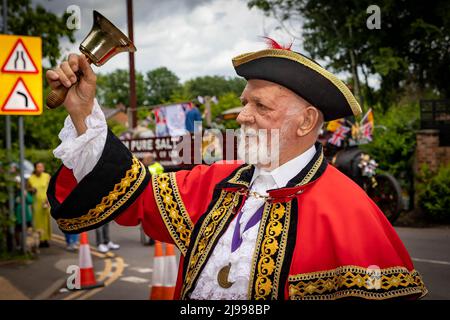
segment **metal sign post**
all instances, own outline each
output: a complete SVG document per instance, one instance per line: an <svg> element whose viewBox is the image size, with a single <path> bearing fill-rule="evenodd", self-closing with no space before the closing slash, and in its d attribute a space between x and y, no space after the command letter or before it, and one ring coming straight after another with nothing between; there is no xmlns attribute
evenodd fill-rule
<svg viewBox="0 0 450 320"><path fill-rule="evenodd" d="M22 250L25 255L26 251L26 235L27 231L26 220L26 209L25 188L24 165L24 121L23 116L19 116L18 122L19 128L19 150L20 158L19 162L20 170L20 184L21 194L20 198L21 204L22 228L21 240L22 246Z"/></svg>
<svg viewBox="0 0 450 320"><path fill-rule="evenodd" d="M11 116L7 115L5 119L6 139L6 154L8 165L11 161ZM8 197L9 217L12 219L14 215L14 193L13 186L9 185L7 188L8 193ZM8 31L7 24L7 0L3 0L3 31L5 35ZM9 241L11 245L11 249L15 251L14 231L14 227L10 225L9 232Z"/></svg>
<svg viewBox="0 0 450 320"><path fill-rule="evenodd" d="M25 186L24 167L24 122L23 115L38 115L42 113L42 41L40 37L19 36L7 34L7 1L3 0L3 24L4 34L0 34L0 41L2 45L0 52L0 115L6 115L6 145L8 162L11 162L11 115L19 115L18 122L19 127L20 167L21 193L20 197L21 203L22 229L22 251L26 253L26 231L27 233ZM9 197L9 206L10 216L14 216L14 196L12 187L8 189ZM13 235L14 230L13 228L9 231Z"/></svg>

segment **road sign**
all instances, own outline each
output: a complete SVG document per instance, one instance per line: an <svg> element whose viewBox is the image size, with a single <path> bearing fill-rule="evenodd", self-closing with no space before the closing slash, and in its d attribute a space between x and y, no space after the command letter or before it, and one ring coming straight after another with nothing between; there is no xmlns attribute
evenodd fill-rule
<svg viewBox="0 0 450 320"><path fill-rule="evenodd" d="M42 42L40 37L34 37L10 35L0 35L0 44L2 48L0 51L0 65L2 66L0 70L0 115L38 115L42 113L43 100L42 85Z"/></svg>
<svg viewBox="0 0 450 320"><path fill-rule="evenodd" d="M13 87L9 95L5 100L5 102L1 109L3 112L7 112L11 111L12 112L16 111L23 112L36 112L40 110L37 105L25 84L22 79L23 78L18 78L17 82Z"/></svg>
<svg viewBox="0 0 450 320"><path fill-rule="evenodd" d="M14 46L10 52L7 58L2 67L1 71L5 73L38 73L37 67L32 58L27 48L24 44L21 38L19 38Z"/></svg>

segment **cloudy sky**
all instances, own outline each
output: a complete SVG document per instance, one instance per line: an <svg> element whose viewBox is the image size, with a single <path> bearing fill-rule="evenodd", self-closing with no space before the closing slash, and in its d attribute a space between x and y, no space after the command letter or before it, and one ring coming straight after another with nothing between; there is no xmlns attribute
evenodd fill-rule
<svg viewBox="0 0 450 320"><path fill-rule="evenodd" d="M261 11L255 8L249 9L245 0L134 0L134 32L135 44L138 50L135 56L136 70L144 72L161 66L165 66L176 73L182 81L198 76L207 75L218 75L231 76L235 75L231 62L233 56L249 51L265 48L266 44L258 36L267 35L274 38L282 43L288 43L293 39L285 32L276 29L278 23L273 18L265 17ZM76 44L71 44L67 41L61 43L65 53L78 52L79 44L90 30L92 23L92 11L96 9L127 34L126 7L126 0L33 0L54 13L61 14L71 5L78 5L81 11L81 28L75 32ZM115 69L128 67L128 54L120 54L100 68L102 73L111 71ZM299 50L299 43L294 42L293 49Z"/></svg>

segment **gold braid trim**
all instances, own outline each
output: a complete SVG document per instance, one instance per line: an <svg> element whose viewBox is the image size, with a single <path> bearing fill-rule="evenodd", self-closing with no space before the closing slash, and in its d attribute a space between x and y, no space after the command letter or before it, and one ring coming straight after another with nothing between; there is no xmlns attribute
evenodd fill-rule
<svg viewBox="0 0 450 320"><path fill-rule="evenodd" d="M288 280L289 286L289 297L293 300L331 300L348 297L357 297L375 300L379 300L415 294L420 294L420 298L426 295L428 291L425 286L419 273L415 270L410 271L404 267L394 267L382 269L378 269L364 268L350 265L348 266L342 266L335 269L317 272L294 275L289 276Z"/></svg>
<svg viewBox="0 0 450 320"><path fill-rule="evenodd" d="M193 224L181 198L176 180L175 172L152 175L152 186L155 199L161 216L167 229L175 243L183 255L185 255L190 242L191 233L193 228Z"/></svg>
<svg viewBox="0 0 450 320"><path fill-rule="evenodd" d="M252 167L252 165L247 165L238 170L235 174L228 182L231 183L245 185L243 186L249 187L249 182L241 180L240 179L241 176L243 172L244 172L251 169Z"/></svg>
<svg viewBox="0 0 450 320"><path fill-rule="evenodd" d="M247 53L236 56L232 60L233 66L237 67L242 64L261 58L268 57L275 57L288 59L299 63L309 68L318 73L330 81L344 96L350 106L352 111L355 116L361 114L362 112L361 108L354 96L345 84L334 75L314 62L303 56L292 51L279 49L266 49L261 51Z"/></svg>
<svg viewBox="0 0 450 320"><path fill-rule="evenodd" d="M134 193L143 182L146 174L146 170L144 166L137 158L133 156L132 161L132 165L130 169L126 171L125 176L119 183L115 184L114 188L107 196L103 197L100 203L94 208L89 210L87 214L74 218L62 218L56 220L60 228L65 231L72 231L91 226L100 222L106 219L123 205Z"/></svg>
<svg viewBox="0 0 450 320"><path fill-rule="evenodd" d="M192 249L186 270L186 274L181 293L182 300L186 298L185 295L191 288L199 273L200 269L204 264L209 253L219 234L220 234L229 218L232 214L234 209L238 203L240 195L235 192L229 192L222 190L218 200L217 201L202 223L199 232Z"/></svg>
<svg viewBox="0 0 450 320"><path fill-rule="evenodd" d="M265 219L270 212L267 224L263 223L260 230L264 230L264 235L259 234L253 264L251 278L253 280L255 269L257 273L254 284L250 280L249 293L250 298L254 286L255 291L253 299L259 300L272 299L278 299L279 277L284 260L287 242L287 236L290 223L290 218L291 202L287 203L280 203L270 204L265 212ZM267 219L262 220L267 222Z"/></svg>
<svg viewBox="0 0 450 320"><path fill-rule="evenodd" d="M292 202L286 203L275 203L266 205L261 221L252 262L252 269L249 282L248 297L254 299L278 299L279 279L286 251L287 239L290 223ZM320 155L312 167L297 186L307 184L316 174L324 159L323 150ZM252 297L253 287L255 290L254 297Z"/></svg>
<svg viewBox="0 0 450 320"><path fill-rule="evenodd" d="M322 150L319 157L314 164L311 169L305 176L300 183L297 184L298 187L307 183L314 177L321 165L324 159L323 150Z"/></svg>

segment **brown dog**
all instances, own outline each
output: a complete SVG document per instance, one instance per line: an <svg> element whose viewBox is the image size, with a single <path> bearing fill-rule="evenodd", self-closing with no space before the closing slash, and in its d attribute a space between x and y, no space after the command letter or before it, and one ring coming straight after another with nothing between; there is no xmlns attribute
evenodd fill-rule
<svg viewBox="0 0 450 320"><path fill-rule="evenodd" d="M42 230L38 229L37 230L33 230L33 228L29 228L27 229L26 242L26 253L28 253L34 256L40 253L39 247L40 241L40 237L42 233Z"/></svg>

